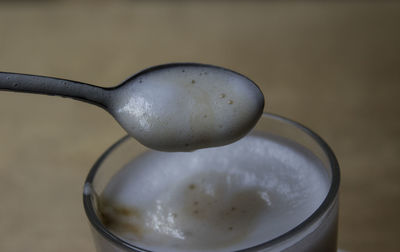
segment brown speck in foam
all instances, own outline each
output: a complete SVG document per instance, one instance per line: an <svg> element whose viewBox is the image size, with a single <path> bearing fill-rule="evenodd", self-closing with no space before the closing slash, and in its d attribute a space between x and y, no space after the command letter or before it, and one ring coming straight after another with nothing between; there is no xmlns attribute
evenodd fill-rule
<svg viewBox="0 0 400 252"><path fill-rule="evenodd" d="M191 190L192 190L196 189L196 185L195 184L191 184L187 187Z"/></svg>
<svg viewBox="0 0 400 252"><path fill-rule="evenodd" d="M99 216L102 222L107 228L121 232L127 232L132 234L139 238L143 236L144 228L139 224L135 225L135 224L128 223L120 220L117 216L134 216L140 223L141 219L141 214L139 210L133 207L121 206L116 206L104 200L99 206Z"/></svg>
<svg viewBox="0 0 400 252"><path fill-rule="evenodd" d="M139 214L133 209L130 209L126 207L118 206L119 207L114 207L113 209L115 213L123 216L134 216Z"/></svg>
<svg viewBox="0 0 400 252"><path fill-rule="evenodd" d="M234 103L231 99L230 101L229 99L228 104L233 104Z"/></svg>
<svg viewBox="0 0 400 252"><path fill-rule="evenodd" d="M220 94L220 98L225 98L226 96L226 94L222 93Z"/></svg>
<svg viewBox="0 0 400 252"><path fill-rule="evenodd" d="M194 84L197 82L194 80L192 80L191 83Z"/></svg>

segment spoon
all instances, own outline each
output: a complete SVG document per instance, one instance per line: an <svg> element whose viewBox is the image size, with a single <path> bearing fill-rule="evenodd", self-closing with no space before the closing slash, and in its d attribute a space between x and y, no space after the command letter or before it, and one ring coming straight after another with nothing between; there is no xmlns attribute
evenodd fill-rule
<svg viewBox="0 0 400 252"><path fill-rule="evenodd" d="M197 149L224 145L234 142L248 133L256 123L262 114L264 105L264 97L257 85L245 76L227 69L210 65L194 63L173 63L151 67L134 75L116 87L110 88L104 88L74 81L56 78L15 73L0 72L0 90L53 95L67 97L97 105L109 112L130 135L149 148L162 151L191 151Z"/></svg>

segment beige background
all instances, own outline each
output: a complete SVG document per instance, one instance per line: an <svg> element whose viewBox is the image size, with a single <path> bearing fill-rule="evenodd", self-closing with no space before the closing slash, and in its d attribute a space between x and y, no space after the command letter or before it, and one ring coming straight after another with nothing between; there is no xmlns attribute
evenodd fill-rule
<svg viewBox="0 0 400 252"><path fill-rule="evenodd" d="M55 76L105 86L111 86L119 83L132 74L146 67L167 62L186 61L209 63L234 69L248 76L260 85L267 99L267 110L300 121L320 134L336 152L342 171L339 241L339 246L352 252L400 251L400 116L400 3L386 2L378 4L357 2L321 3L314 1L280 3L272 1L102 1L81 3L77 1L1 1L0 6L0 71L6 71ZM81 202L82 184L91 165L104 150L124 133L111 116L94 106L62 98L0 92L0 251L95 251Z"/></svg>

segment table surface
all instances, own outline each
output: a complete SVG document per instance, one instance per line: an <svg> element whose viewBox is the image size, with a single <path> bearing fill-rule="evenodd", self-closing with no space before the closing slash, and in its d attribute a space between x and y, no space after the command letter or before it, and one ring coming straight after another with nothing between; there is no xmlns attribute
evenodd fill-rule
<svg viewBox="0 0 400 252"><path fill-rule="evenodd" d="M259 84L267 99L266 110L297 120L315 130L331 145L341 165L342 177L340 203L339 247L353 252L400 251L400 166L400 4L395 2L365 3L355 1L335 3L308 1L279 3L274 1L115 1L4 1L0 5L0 71L17 72L53 76L109 87L119 83L137 71L156 64L187 61L208 63L224 66L243 73ZM83 182L89 169L98 156L124 132L109 114L94 106L63 98L0 92L0 240L0 251L95 251L81 202Z"/></svg>

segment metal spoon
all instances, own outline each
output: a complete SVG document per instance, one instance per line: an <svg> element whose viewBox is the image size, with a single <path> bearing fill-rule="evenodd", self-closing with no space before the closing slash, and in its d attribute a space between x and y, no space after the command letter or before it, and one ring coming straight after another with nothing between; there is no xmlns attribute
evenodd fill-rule
<svg viewBox="0 0 400 252"><path fill-rule="evenodd" d="M130 135L149 148L164 151L189 151L201 148L217 146L228 144L237 140L248 133L258 120L263 112L264 102L264 96L256 84L244 76L231 70L215 66L195 63L175 63L151 67L134 75L116 87L110 88L104 88L74 81L49 77L12 73L0 72L0 90L63 96L97 105L110 113Z"/></svg>

